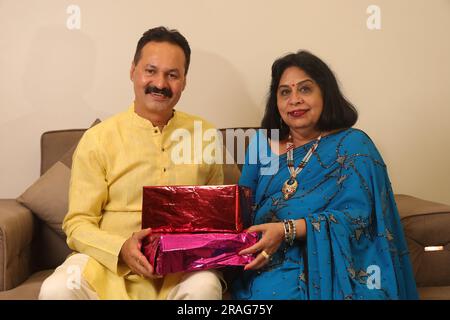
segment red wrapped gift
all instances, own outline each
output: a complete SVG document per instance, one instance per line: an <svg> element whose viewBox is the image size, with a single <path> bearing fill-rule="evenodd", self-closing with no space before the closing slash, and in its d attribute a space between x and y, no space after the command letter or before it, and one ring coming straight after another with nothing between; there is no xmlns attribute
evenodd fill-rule
<svg viewBox="0 0 450 320"><path fill-rule="evenodd" d="M170 273L195 271L228 266L241 266L250 262L254 259L254 255L239 255L238 252L253 245L259 240L256 232L252 233L241 232L243 233L214 233L192 234L152 234L144 239L142 247L142 251L154 268L156 274L161 275L165 275Z"/></svg>
<svg viewBox="0 0 450 320"><path fill-rule="evenodd" d="M251 225L252 213L252 200L251 189L236 185L211 185L207 186L144 186L143 191L142 222L142 228L152 228L153 232L160 233L182 233L205 232L240 232Z"/></svg>

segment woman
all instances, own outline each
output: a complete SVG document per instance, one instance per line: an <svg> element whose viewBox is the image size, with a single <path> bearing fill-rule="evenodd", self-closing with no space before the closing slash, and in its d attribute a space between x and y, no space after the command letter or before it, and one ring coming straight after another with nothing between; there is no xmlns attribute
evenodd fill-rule
<svg viewBox="0 0 450 320"><path fill-rule="evenodd" d="M249 146L239 185L250 187L253 191L256 207L254 225L248 231L262 232L261 239L253 246L244 250L240 254L257 253L256 259L245 267L242 275L233 282L233 297L237 299L418 299L408 251L385 164L371 139L362 131L351 128L357 120L357 112L341 93L334 75L327 65L317 57L305 50L279 58L272 66L272 78L269 96L262 124L263 129L279 129L279 139L270 136L271 130L259 131ZM279 164L279 170L271 175L261 173L276 160ZM250 158L256 158L256 163L251 163Z"/></svg>

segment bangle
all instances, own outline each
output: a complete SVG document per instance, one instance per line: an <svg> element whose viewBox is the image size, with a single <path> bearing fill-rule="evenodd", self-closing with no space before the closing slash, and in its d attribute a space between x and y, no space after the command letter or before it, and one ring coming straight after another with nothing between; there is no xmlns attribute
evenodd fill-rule
<svg viewBox="0 0 450 320"><path fill-rule="evenodd" d="M284 225L284 230L285 242L289 244L290 242L291 230L291 226L288 220L285 220L283 221Z"/></svg>
<svg viewBox="0 0 450 320"><path fill-rule="evenodd" d="M283 221L284 225L284 228L285 242L291 246L292 246L296 237L296 227L295 220L293 219L288 219L290 220L285 220Z"/></svg>
<svg viewBox="0 0 450 320"><path fill-rule="evenodd" d="M293 243L296 237L296 226L295 221L296 220L292 219L290 220L289 220L292 227L292 232L290 245L293 245Z"/></svg>
<svg viewBox="0 0 450 320"><path fill-rule="evenodd" d="M289 232L290 230L289 239L289 245L292 246L293 242L293 225L292 220L288 220L289 226L290 224L290 228Z"/></svg>

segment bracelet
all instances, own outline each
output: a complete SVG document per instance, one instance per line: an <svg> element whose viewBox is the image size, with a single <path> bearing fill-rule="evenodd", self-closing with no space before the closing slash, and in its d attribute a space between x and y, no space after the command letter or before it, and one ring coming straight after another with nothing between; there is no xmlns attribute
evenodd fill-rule
<svg viewBox="0 0 450 320"><path fill-rule="evenodd" d="M295 220L291 219L290 221L289 219L289 222L291 226L291 231L292 231L290 239L290 245L292 246L294 241L296 237L296 227Z"/></svg>
<svg viewBox="0 0 450 320"><path fill-rule="evenodd" d="M291 226L288 220L285 220L283 221L284 225L284 230L285 242L289 244L290 242L291 230Z"/></svg>
<svg viewBox="0 0 450 320"><path fill-rule="evenodd" d="M287 219L283 221L284 225L284 228L285 242L291 246L292 246L296 237L296 227L295 220L291 219L287 220Z"/></svg>

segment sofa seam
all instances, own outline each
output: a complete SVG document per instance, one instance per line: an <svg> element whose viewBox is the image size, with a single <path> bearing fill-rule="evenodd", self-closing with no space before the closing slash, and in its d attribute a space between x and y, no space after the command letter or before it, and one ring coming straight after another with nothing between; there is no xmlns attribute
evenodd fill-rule
<svg viewBox="0 0 450 320"><path fill-rule="evenodd" d="M411 219L416 217L420 217L424 216L433 215L438 214L436 215L446 214L450 214L450 211L445 211L441 212L435 212L421 213L416 215L412 215L405 217L401 217L400 221L401 220L406 220Z"/></svg>

